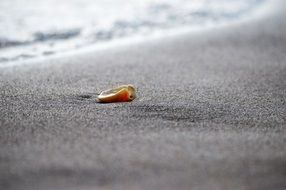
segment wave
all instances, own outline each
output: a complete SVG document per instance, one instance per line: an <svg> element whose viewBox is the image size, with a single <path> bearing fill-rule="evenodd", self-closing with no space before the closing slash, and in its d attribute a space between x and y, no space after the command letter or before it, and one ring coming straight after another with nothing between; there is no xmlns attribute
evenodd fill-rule
<svg viewBox="0 0 286 190"><path fill-rule="evenodd" d="M204 27L210 24L214 25L223 22L229 22L237 20L246 15L263 3L265 0L243 0L239 1L231 0L179 0L175 2L170 0L145 0L140 2L132 0L105 1L95 0L65 0L61 1L53 0L29 0L23 5L20 0L1 0L0 5L1 10L0 17L0 63L5 63L11 61L29 59L34 57L45 56L77 49L82 47L115 39L124 38L135 35L146 36L150 35L158 30L166 30L183 27Z"/></svg>

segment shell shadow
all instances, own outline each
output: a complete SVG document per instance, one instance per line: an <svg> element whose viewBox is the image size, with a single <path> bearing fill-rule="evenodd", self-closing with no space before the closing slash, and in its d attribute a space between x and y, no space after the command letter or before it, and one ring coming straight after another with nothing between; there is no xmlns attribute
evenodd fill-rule
<svg viewBox="0 0 286 190"><path fill-rule="evenodd" d="M138 119L158 119L172 121L198 122L214 120L218 118L220 118L226 115L227 111L221 106L215 105L208 105L207 107L199 106L185 107L187 106L177 106L177 107L166 105L134 105L129 107L129 112L131 117L134 117Z"/></svg>

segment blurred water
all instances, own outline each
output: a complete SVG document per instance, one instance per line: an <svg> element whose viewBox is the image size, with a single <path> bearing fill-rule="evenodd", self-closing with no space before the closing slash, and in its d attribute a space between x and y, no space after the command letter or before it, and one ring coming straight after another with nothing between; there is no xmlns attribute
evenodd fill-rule
<svg viewBox="0 0 286 190"><path fill-rule="evenodd" d="M11 61L27 59L35 57L44 56L76 49L98 43L102 43L115 39L137 35L146 36L150 35L157 30L166 30L183 27L204 27L210 24L217 24L223 22L230 22L239 19L249 13L263 3L266 0L163 0L57 0L0 0L0 65Z"/></svg>

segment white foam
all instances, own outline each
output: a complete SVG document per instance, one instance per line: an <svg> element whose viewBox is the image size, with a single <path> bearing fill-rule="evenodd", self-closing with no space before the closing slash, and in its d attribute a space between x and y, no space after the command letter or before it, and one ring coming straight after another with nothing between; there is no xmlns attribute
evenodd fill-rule
<svg viewBox="0 0 286 190"><path fill-rule="evenodd" d="M249 11L239 16L239 18L230 20L228 19L223 19L218 22L207 22L203 25L188 24L184 25L179 25L175 27L164 28L160 27L157 28L147 35L140 33L119 38L116 38L112 40L99 42L94 44L88 44L78 49L74 48L65 48L69 45L68 41L65 41L63 50L60 53L53 55L46 56L38 55L35 57L37 58L12 61L5 63L0 64L0 67L4 67L8 66L31 63L35 63L39 61L52 58L56 58L66 56L71 56L80 53L108 49L106 48L116 47L128 44L135 43L139 43L143 41L158 39L163 37L166 38L176 35L186 33L195 32L203 30L207 30L216 27L221 27L228 26L232 24L236 24L260 17L270 11L268 7L268 9L264 8L269 6L270 1L262 6L256 8L255 11ZM239 10L238 4L232 3L219 6L212 4L208 9L212 8L214 12L214 10L226 9L230 12L234 12ZM207 0L201 1L192 0L192 4L189 4L192 13L196 10L202 10L202 6L206 6ZM165 5L161 2L169 2L168 6L169 5L175 2L166 0L159 0L155 1L152 1L152 3L157 2L156 6ZM151 0L144 0L142 4L137 6L143 7L150 4ZM184 9L188 9L188 5L184 4L185 0L180 0L181 6L185 5ZM240 10L246 9L242 7L247 5L246 1L245 4L246 5L240 4ZM120 0L122 1L129 2L129 6L132 0ZM70 46L74 46L74 41L70 41ZM12 47L11 52L15 54L15 50ZM2 56L4 52L7 56L8 52L2 51ZM34 45L29 48L34 48L37 44ZM41 48L39 49L43 48L43 44L40 44ZM141 13L143 16L147 12ZM218 0L222 2L227 0ZM19 51L24 48L20 47ZM125 17L126 20L126 14Z"/></svg>

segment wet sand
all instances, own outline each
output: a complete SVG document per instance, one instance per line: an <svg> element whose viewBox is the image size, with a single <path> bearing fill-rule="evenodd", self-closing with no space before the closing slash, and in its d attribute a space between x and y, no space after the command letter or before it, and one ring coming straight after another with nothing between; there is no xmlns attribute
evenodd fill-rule
<svg viewBox="0 0 286 190"><path fill-rule="evenodd" d="M33 64L9 67L0 69L1 108L0 113L0 189L125 189L139 190L154 189L158 190L221 189L245 190L252 189L286 189L286 183L286 19L285 11L278 11L263 18L237 25L163 39L60 58L55 58ZM97 104L92 96L103 89L126 83L134 84L138 89L138 98L130 103L108 104Z"/></svg>

